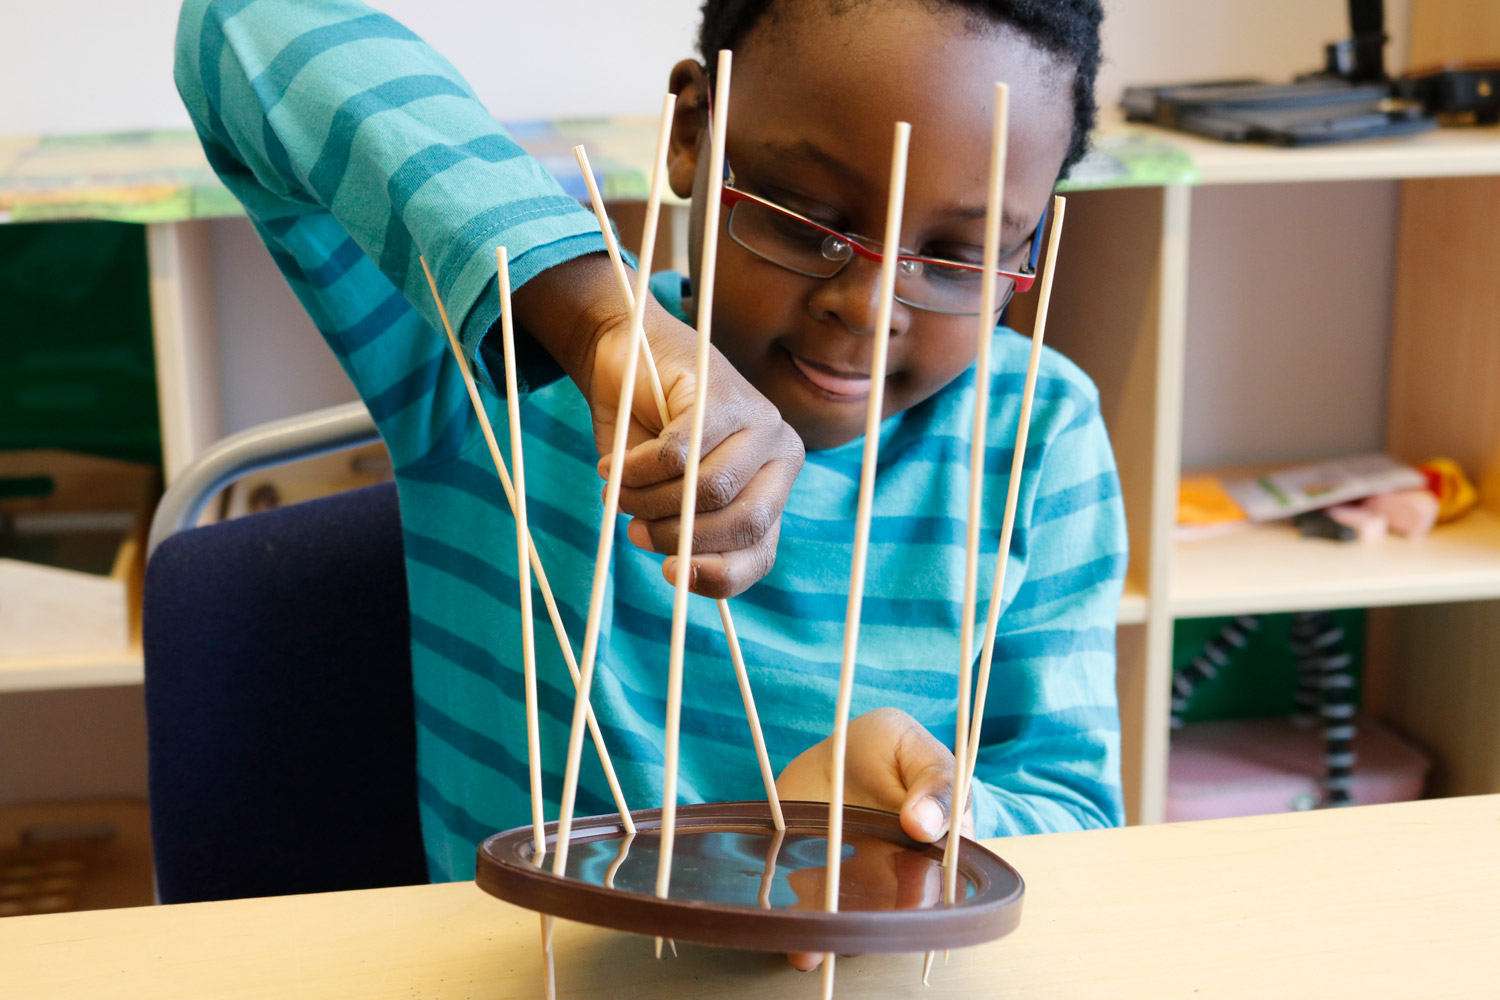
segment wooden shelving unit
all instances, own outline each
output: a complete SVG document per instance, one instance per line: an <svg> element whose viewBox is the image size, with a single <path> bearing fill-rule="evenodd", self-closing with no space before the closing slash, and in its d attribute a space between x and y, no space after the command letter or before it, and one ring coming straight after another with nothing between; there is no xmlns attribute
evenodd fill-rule
<svg viewBox="0 0 1500 1000"><path fill-rule="evenodd" d="M1500 573L1500 348L1500 128L1440 130L1414 139L1304 150L1232 146L1147 128L1153 136L1190 153L1197 171L1195 181L1166 187L1075 192L1062 252L1047 339L1095 378L1118 460L1130 529L1132 611L1121 616L1118 645L1127 811L1132 822L1159 822L1164 806L1173 625L1177 618L1342 607L1391 608L1373 616L1367 706L1436 752L1435 791L1448 794L1500 791L1500 646L1500 602ZM1181 454L1188 284L1189 233L1194 192L1205 186L1370 180L1402 179L1401 258L1391 266L1397 294L1389 378L1387 450L1408 461L1451 455L1482 480L1488 506L1418 542L1395 538L1373 547L1303 541L1289 530L1270 526L1185 544L1173 540Z"/></svg>

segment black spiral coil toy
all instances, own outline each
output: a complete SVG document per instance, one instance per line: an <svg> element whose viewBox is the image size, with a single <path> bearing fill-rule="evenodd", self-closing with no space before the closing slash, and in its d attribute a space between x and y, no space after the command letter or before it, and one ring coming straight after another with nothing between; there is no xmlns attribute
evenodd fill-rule
<svg viewBox="0 0 1500 1000"><path fill-rule="evenodd" d="M1259 616L1238 616L1225 625L1205 643L1201 651L1190 660L1186 666L1174 671L1170 723L1172 729L1179 729L1184 725L1180 714L1186 710L1196 686L1203 681L1215 678L1222 667L1227 666L1232 650L1245 648L1248 642L1247 634L1258 630L1261 624Z"/></svg>
<svg viewBox="0 0 1500 1000"><path fill-rule="evenodd" d="M1352 805L1355 723L1353 658L1344 645L1345 634L1326 610L1294 613L1289 643L1299 670L1293 722L1302 728L1322 727L1325 772L1321 780L1324 808ZM1216 677L1220 669L1228 665L1232 652L1246 647L1249 635L1261 626L1260 616L1239 616L1223 626L1186 665L1172 673L1171 728L1183 727L1182 713L1186 711L1196 685Z"/></svg>
<svg viewBox="0 0 1500 1000"><path fill-rule="evenodd" d="M1290 644L1298 663L1298 690L1294 721L1308 729L1321 724L1325 747L1324 754L1325 774L1322 780L1325 806L1344 806L1352 804L1355 723L1354 678L1351 669L1353 658L1344 645L1344 630L1336 625L1328 611L1298 612L1294 617Z"/></svg>

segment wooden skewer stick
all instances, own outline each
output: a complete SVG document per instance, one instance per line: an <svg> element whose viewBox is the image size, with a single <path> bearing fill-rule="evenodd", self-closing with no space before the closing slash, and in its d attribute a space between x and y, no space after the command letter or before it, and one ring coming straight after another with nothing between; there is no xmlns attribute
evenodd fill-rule
<svg viewBox="0 0 1500 1000"><path fill-rule="evenodd" d="M584 146L580 143L572 148L589 192L591 205L596 216L627 309L634 309L634 294L628 272L613 231ZM663 424L668 421L668 405L648 337L643 336L641 343L642 361L646 368L654 401Z"/></svg>
<svg viewBox="0 0 1500 1000"><path fill-rule="evenodd" d="M522 636L524 693L527 725L527 745L533 830L533 851L539 857L546 853L544 829L544 796L542 781L530 567L527 555L529 530L522 437L520 418L507 248L501 245L496 251L507 403L514 490L520 613Z"/></svg>
<svg viewBox="0 0 1500 1000"><path fill-rule="evenodd" d="M627 834L621 841L614 860L607 869L604 884L606 888L613 889L615 880L618 870L627 858L636 834Z"/></svg>
<svg viewBox="0 0 1500 1000"><path fill-rule="evenodd" d="M727 600L719 599L717 603L732 663L740 689L748 723L774 825L779 832L785 829L785 822L775 784L775 773L771 765L748 676L748 671ZM628 307L633 307L633 296L627 271L616 241L584 147L580 144L573 149L589 191L591 203L601 228L614 269ZM671 417L660 379L647 340L642 338L642 360L649 374L654 397L662 423L667 424ZM720 53L721 60L729 56L728 49Z"/></svg>
<svg viewBox="0 0 1500 1000"><path fill-rule="evenodd" d="M1001 606L1003 602L1005 577L1037 377L1067 200L1057 195L1053 201L1053 213L1025 383L1024 387L994 580L987 616L985 637L976 687L964 777L965 788L971 787L977 764L978 749Z"/></svg>
<svg viewBox="0 0 1500 1000"><path fill-rule="evenodd" d="M1066 204L1064 196L1054 196L1053 214L1024 388L999 546L990 602L987 613L985 639L982 650L962 776L962 792L967 797L977 766L977 758L995 645L1016 508L1039 366Z"/></svg>
<svg viewBox="0 0 1500 1000"><path fill-rule="evenodd" d="M991 158L983 252L980 313L978 322L974 417L971 438L969 506L966 545L965 582L961 627L953 789L949 832L944 854L944 900L950 905L956 902L958 848L961 838L961 819L967 810L968 790L964 783L970 710L979 551L991 367L991 347L994 335L1008 124L1008 85L996 83ZM923 982L926 986L935 952L928 951L924 960Z"/></svg>
<svg viewBox="0 0 1500 1000"><path fill-rule="evenodd" d="M896 123L882 264L862 465L842 661L833 737L825 909L831 912L838 910L843 837L842 822L847 737L865 578L886 369L906 179L907 156L911 126L904 122ZM831 1000L835 973L835 954L826 953L823 968L823 1000Z"/></svg>
<svg viewBox="0 0 1500 1000"><path fill-rule="evenodd" d="M513 513L517 510L517 496L507 468L501 456L491 423L480 397L471 372L450 322L430 268L424 257L419 257L451 349L457 362L474 411L478 420L504 492ZM529 560L566 664L576 689L580 675L572 647L534 541L528 534L527 545ZM627 833L635 833L634 823L596 720L590 709L588 724L609 787Z"/></svg>
<svg viewBox="0 0 1500 1000"><path fill-rule="evenodd" d="M786 833L785 829L778 829L773 836L772 841L768 848L758 898L759 905L765 909L771 909L770 893L774 884L777 863Z"/></svg>
<svg viewBox="0 0 1500 1000"><path fill-rule="evenodd" d="M642 322L647 295L650 265L666 172L665 166L675 98L669 93L664 100L643 235L642 266L638 275L628 337L628 343L610 463L581 664L581 677L572 717L563 792L552 871L560 877L565 874L581 758L582 737L598 650L604 595L607 584L633 399L643 331Z"/></svg>
<svg viewBox="0 0 1500 1000"><path fill-rule="evenodd" d="M669 655L661 832L655 893L663 899L669 894L677 809L683 667L693 540L707 396L711 328L724 156L725 118L727 114L731 53L719 52L715 102L708 189L705 200L703 246L699 274L695 392L680 512L680 527L674 585L674 602Z"/></svg>
<svg viewBox="0 0 1500 1000"><path fill-rule="evenodd" d="M555 1000L556 994L555 968L554 955L552 944L550 918L541 913L542 955L542 960L544 980L544 995L547 1000Z"/></svg>

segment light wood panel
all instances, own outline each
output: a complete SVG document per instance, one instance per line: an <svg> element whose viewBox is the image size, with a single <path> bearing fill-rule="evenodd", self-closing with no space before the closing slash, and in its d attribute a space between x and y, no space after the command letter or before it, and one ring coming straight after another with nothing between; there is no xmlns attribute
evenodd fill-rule
<svg viewBox="0 0 1500 1000"><path fill-rule="evenodd" d="M116 652L81 655L0 659L0 692L34 690L53 690L141 684L144 678L144 659L139 637L139 614L130 625L135 636L131 646Z"/></svg>
<svg viewBox="0 0 1500 1000"><path fill-rule="evenodd" d="M1500 5L1493 0L1412 0L1409 69L1418 71L1448 63L1483 62L1500 62Z"/></svg>
<svg viewBox="0 0 1500 1000"><path fill-rule="evenodd" d="M1164 306L1171 299L1164 294L1164 188L1075 193L1069 196L1068 223L1059 256L1048 343L1083 369L1099 388L1101 408L1119 469L1131 546L1130 576L1150 596L1153 580L1150 557L1154 523L1159 407L1165 402L1170 410L1181 392L1162 380L1160 340ZM1031 328L1030 295L1015 311L1011 322L1024 333Z"/></svg>
<svg viewBox="0 0 1500 1000"><path fill-rule="evenodd" d="M1414 462L1440 455L1455 458L1481 487L1481 496L1492 511L1500 509L1500 361L1500 177L1409 181L1403 185L1389 394L1388 449L1399 458Z"/></svg>
<svg viewBox="0 0 1500 1000"><path fill-rule="evenodd" d="M1500 306L1500 177L1410 181L1403 184L1389 396L1388 449L1411 462L1441 454L1456 459L1480 485L1482 502L1489 511L1500 512ZM1386 609L1370 613L1365 696L1370 708L1432 751L1436 760L1429 787L1438 794L1500 789L1500 601ZM1413 0L1410 66L1420 69L1451 62L1500 59L1500 6L1490 0ZM1495 516L1481 511L1441 531L1466 530Z"/></svg>
<svg viewBox="0 0 1500 1000"><path fill-rule="evenodd" d="M1387 609L1370 615L1366 702L1376 713L1431 752L1435 760L1427 791L1441 796L1500 792L1500 634L1500 600Z"/></svg>
<svg viewBox="0 0 1500 1000"><path fill-rule="evenodd" d="M1375 543L1346 544L1304 539L1296 529L1283 525L1258 526L1237 533L1177 544L1171 602L1174 615L1187 617L1427 603L1500 597L1500 516L1482 509L1421 539L1390 537Z"/></svg>
<svg viewBox="0 0 1500 1000"><path fill-rule="evenodd" d="M1494 863L1495 830L1500 828L1500 797L1487 797L990 841L1027 879L1025 914L1015 934L986 946L954 952L952 964L933 969L931 996L945 998L1099 998L1357 996L1365 1000L1485 996L1494 993L1494 930L1500 926L1500 867ZM0 920L7 994L38 1000L214 1000L218 998L424 998L430 1000L538 997L541 981L536 915L492 900L470 883L450 884ZM785 998L816 995L817 978L793 972L782 957L680 944L681 959L653 960L650 939L561 923L556 944L560 992L577 997ZM906 998L920 994L920 955L850 957L839 963L841 997Z"/></svg>
<svg viewBox="0 0 1500 1000"><path fill-rule="evenodd" d="M1116 629L1116 689L1120 710L1121 748L1121 774L1126 823L1158 822L1163 818L1165 806L1165 756L1158 760L1157 741L1149 731L1166 728L1166 722L1156 718L1152 711L1156 674L1151 668L1147 628L1144 620L1140 625L1121 626Z"/></svg>
<svg viewBox="0 0 1500 1000"><path fill-rule="evenodd" d="M166 482L220 436L222 415L210 221L156 223L146 226L153 331L159 399L164 472Z"/></svg>
<svg viewBox="0 0 1500 1000"><path fill-rule="evenodd" d="M1068 229L1060 251L1049 337L1053 346L1083 368L1099 387L1101 407L1119 468L1130 541L1130 590L1144 597L1143 630L1122 630L1117 639L1127 813L1132 822L1159 822L1164 804L1171 622L1166 602L1181 438L1182 360L1184 351L1189 190L1185 186L1075 193L1070 196ZM1021 330L1029 328L1024 305L1014 321Z"/></svg>

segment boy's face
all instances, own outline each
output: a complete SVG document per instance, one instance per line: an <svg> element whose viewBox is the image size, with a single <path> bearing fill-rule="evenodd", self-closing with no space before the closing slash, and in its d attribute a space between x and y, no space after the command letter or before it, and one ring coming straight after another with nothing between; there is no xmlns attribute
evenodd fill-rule
<svg viewBox="0 0 1500 1000"><path fill-rule="evenodd" d="M1066 152L1072 127L1071 71L1016 31L970 20L966 12L895 0L875 0L834 15L831 4L777 4L735 52L726 148L737 186L842 232L880 239L884 231L895 122L909 121L912 128L901 247L922 255L977 261L982 247L995 81L1006 81L1012 88L1001 267L1019 268ZM832 279L807 278L756 256L727 237L727 213L721 221L712 334L717 347L781 412L810 449L834 448L863 434L879 291L879 264L856 257ZM892 315L884 416L921 403L964 371L975 358L978 320L920 310L897 302ZM687 60L673 69L672 90L680 97L670 162L671 186L679 196L693 195L691 253L696 288L710 147L702 107L707 84L697 63Z"/></svg>

